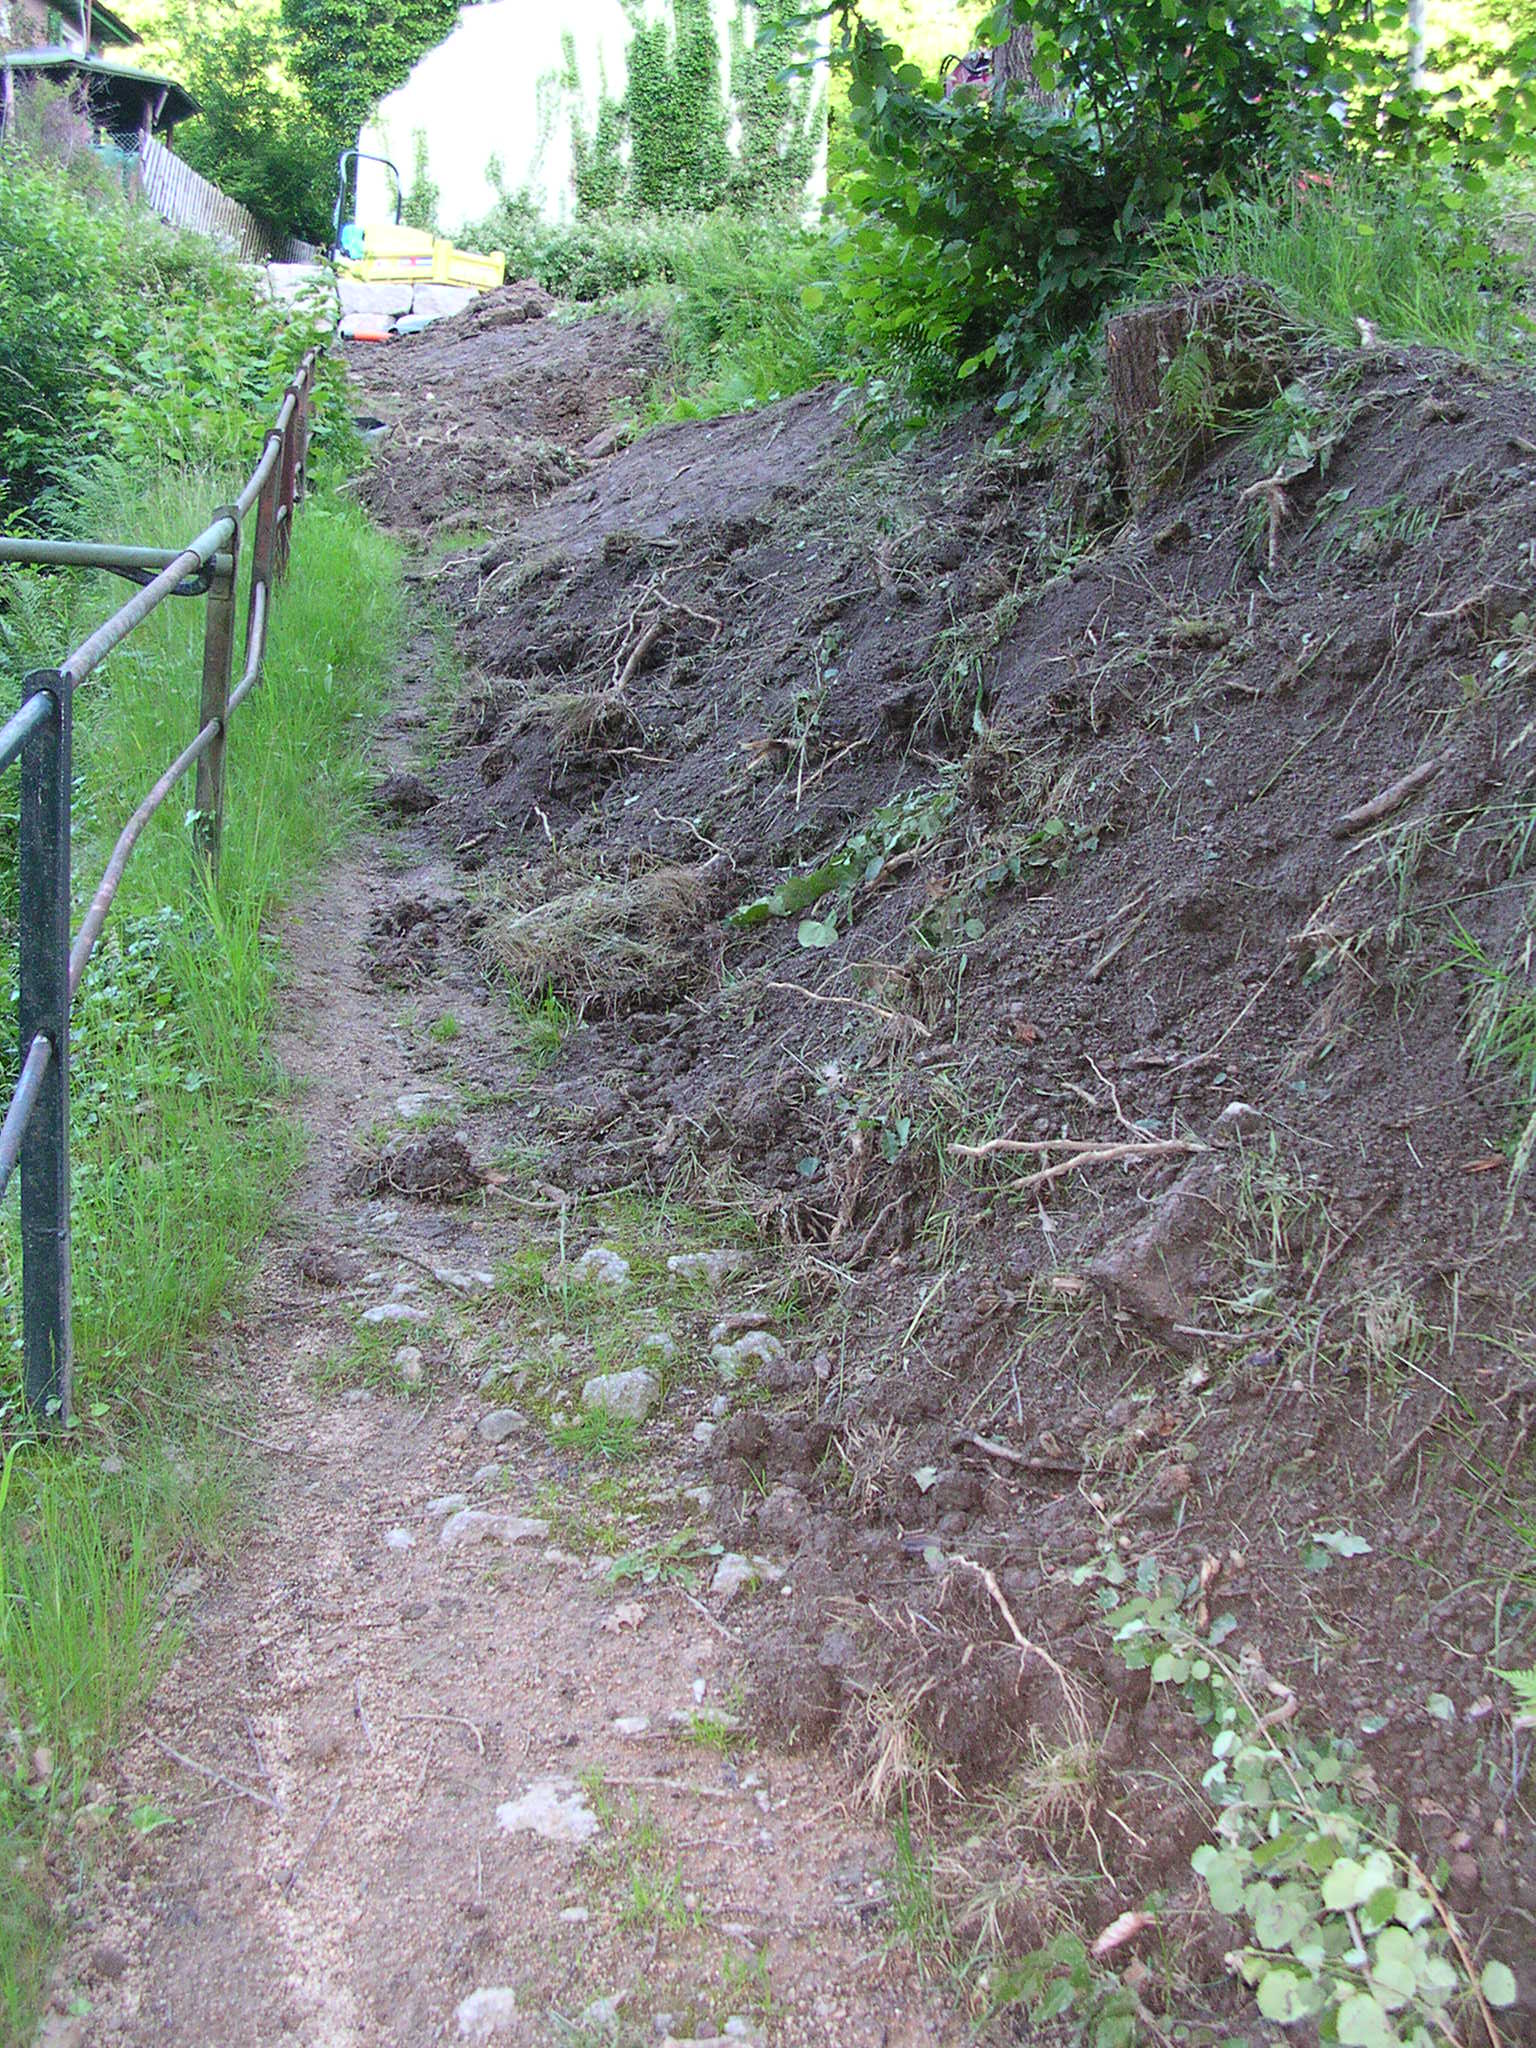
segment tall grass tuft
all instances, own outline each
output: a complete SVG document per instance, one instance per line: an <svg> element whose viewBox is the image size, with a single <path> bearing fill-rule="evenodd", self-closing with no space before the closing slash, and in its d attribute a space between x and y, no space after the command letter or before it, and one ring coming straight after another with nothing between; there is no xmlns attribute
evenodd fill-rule
<svg viewBox="0 0 1536 2048"><path fill-rule="evenodd" d="M1327 181L1273 182L1253 195L1169 220L1155 230L1150 256L1137 282L1137 296L1154 297L1213 275L1243 273L1271 285L1302 321L1339 340L1356 341L1360 318L1370 322L1382 340L1423 343L1474 358L1506 356L1529 341L1531 326L1522 309L1529 285L1512 261L1496 249L1486 209L1433 179L1340 170Z"/></svg>

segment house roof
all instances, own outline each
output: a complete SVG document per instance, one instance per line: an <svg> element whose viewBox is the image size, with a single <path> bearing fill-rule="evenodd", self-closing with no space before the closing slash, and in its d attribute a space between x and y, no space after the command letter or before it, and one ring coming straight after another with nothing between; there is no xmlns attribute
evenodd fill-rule
<svg viewBox="0 0 1536 2048"><path fill-rule="evenodd" d="M139 44L143 39L126 21L96 0L92 0L90 12L93 40L106 44L126 46ZM84 30L84 0L74 0L74 12Z"/></svg>
<svg viewBox="0 0 1536 2048"><path fill-rule="evenodd" d="M162 76L75 53L60 47L0 53L0 70L65 80L76 77L85 79L93 112L106 127L128 132L139 130L146 98L160 101L151 123L154 132L168 131L180 122L201 112L200 103L178 83Z"/></svg>

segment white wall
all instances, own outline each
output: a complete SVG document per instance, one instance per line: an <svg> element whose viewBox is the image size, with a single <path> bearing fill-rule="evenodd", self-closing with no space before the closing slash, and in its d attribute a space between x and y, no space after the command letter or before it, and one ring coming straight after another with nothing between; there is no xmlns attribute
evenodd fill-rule
<svg viewBox="0 0 1536 2048"><path fill-rule="evenodd" d="M421 59L404 85L386 98L360 139L360 148L394 160L408 191L412 182L417 130L426 138L428 176L439 189L438 216L442 230L451 235L489 211L496 196L485 174L491 156L499 158L509 192L526 186L551 221L567 219L573 209L570 95L558 90L564 32L574 36L585 123L590 133L603 83L617 97L625 86L625 52L633 31L620 0L484 0L465 7L451 36ZM361 167L357 217L364 223L390 218L392 204L387 174L367 163ZM724 73L734 0L714 0ZM653 17L661 0L648 0Z"/></svg>

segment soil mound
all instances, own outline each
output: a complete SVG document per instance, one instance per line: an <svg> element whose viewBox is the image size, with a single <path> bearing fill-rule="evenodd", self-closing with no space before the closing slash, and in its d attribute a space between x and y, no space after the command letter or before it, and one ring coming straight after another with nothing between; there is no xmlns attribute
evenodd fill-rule
<svg viewBox="0 0 1536 2048"><path fill-rule="evenodd" d="M1092 1917L1107 1922L1161 1886L1195 1904L1187 1858L1202 1836L1200 1733L1168 1692L1123 1669L1102 1626L1101 1575L1147 1567L1197 1580L1311 1726L1352 1740L1425 1865L1459 1856L1456 1902L1511 1961L1530 1955L1536 1863L1495 1668L1533 1661L1532 1558L1498 1504L1526 1500L1536 1389L1530 1226L1536 1189L1514 1146L1532 1106L1508 1018L1530 1015L1530 850L1536 842L1535 396L1419 351L1312 357L1249 431L1189 457L1185 479L1128 519L1103 474L995 448L980 418L899 457L855 441L835 393L648 435L530 509L522 481L465 480L457 437L590 432L594 363L642 365L656 338L611 322L545 323L370 359L413 382L429 358L432 432L385 455L374 498L397 518L439 519L465 492L499 539L438 576L472 674L430 828L519 901L563 904L561 942L586 968L549 978L580 1028L538 1081L540 1172L570 1191L639 1187L751 1216L779 1247L780 1298L809 1320L816 1367L738 1403L710 1444L726 1546L786 1556L803 1595L758 1643L759 1710L786 1732L841 1740L871 1800L944 1802L1066 1748L1092 1751L1081 1807L1098 1848ZM666 935L666 973L606 995L579 904L677 867L706 876ZM1195 1913L1180 1967L1219 1986L1233 1927ZM1040 1901L1019 1906L1023 1936L1052 1924Z"/></svg>

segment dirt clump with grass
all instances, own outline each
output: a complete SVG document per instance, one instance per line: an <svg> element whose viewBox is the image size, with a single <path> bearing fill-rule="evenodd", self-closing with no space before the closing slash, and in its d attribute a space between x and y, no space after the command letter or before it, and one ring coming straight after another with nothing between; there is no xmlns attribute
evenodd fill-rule
<svg viewBox="0 0 1536 2048"><path fill-rule="evenodd" d="M468 675L424 827L485 895L484 964L545 1027L506 1141L564 1201L621 1190L748 1222L769 1255L751 1292L773 1346L721 1381L726 1410L702 1434L727 1549L780 1560L802 1595L753 1629L753 1704L768 1735L837 1745L862 1799L893 1816L932 1947L994 1969L1071 1928L1095 1938L1146 2017L1232 2023L1243 2011L1244 1894L1202 1889L1190 1867L1222 1804L1199 1689L1216 1681L1264 1738L1330 1757L1363 1810L1399 1809L1399 1840L1470 1960L1511 1966L1501 2034L1536 2039L1536 1882L1523 1729L1502 1673L1536 1662L1530 1454L1536 1402L1531 1239L1536 1088L1531 851L1536 842L1536 396L1423 351L1304 346L1240 421L1212 409L1195 367L1169 481L1130 508L1109 434L1049 457L998 445L981 414L899 453L854 434L844 393L814 392L736 419L662 427L539 499L451 454L453 408L483 436L503 395L514 432L573 437L593 416L539 411L549 361L626 348L613 323L437 332L430 342L440 440L384 462L373 493L398 518L474 517L495 539L431 569ZM370 358L369 394L412 419L423 348Z"/></svg>

